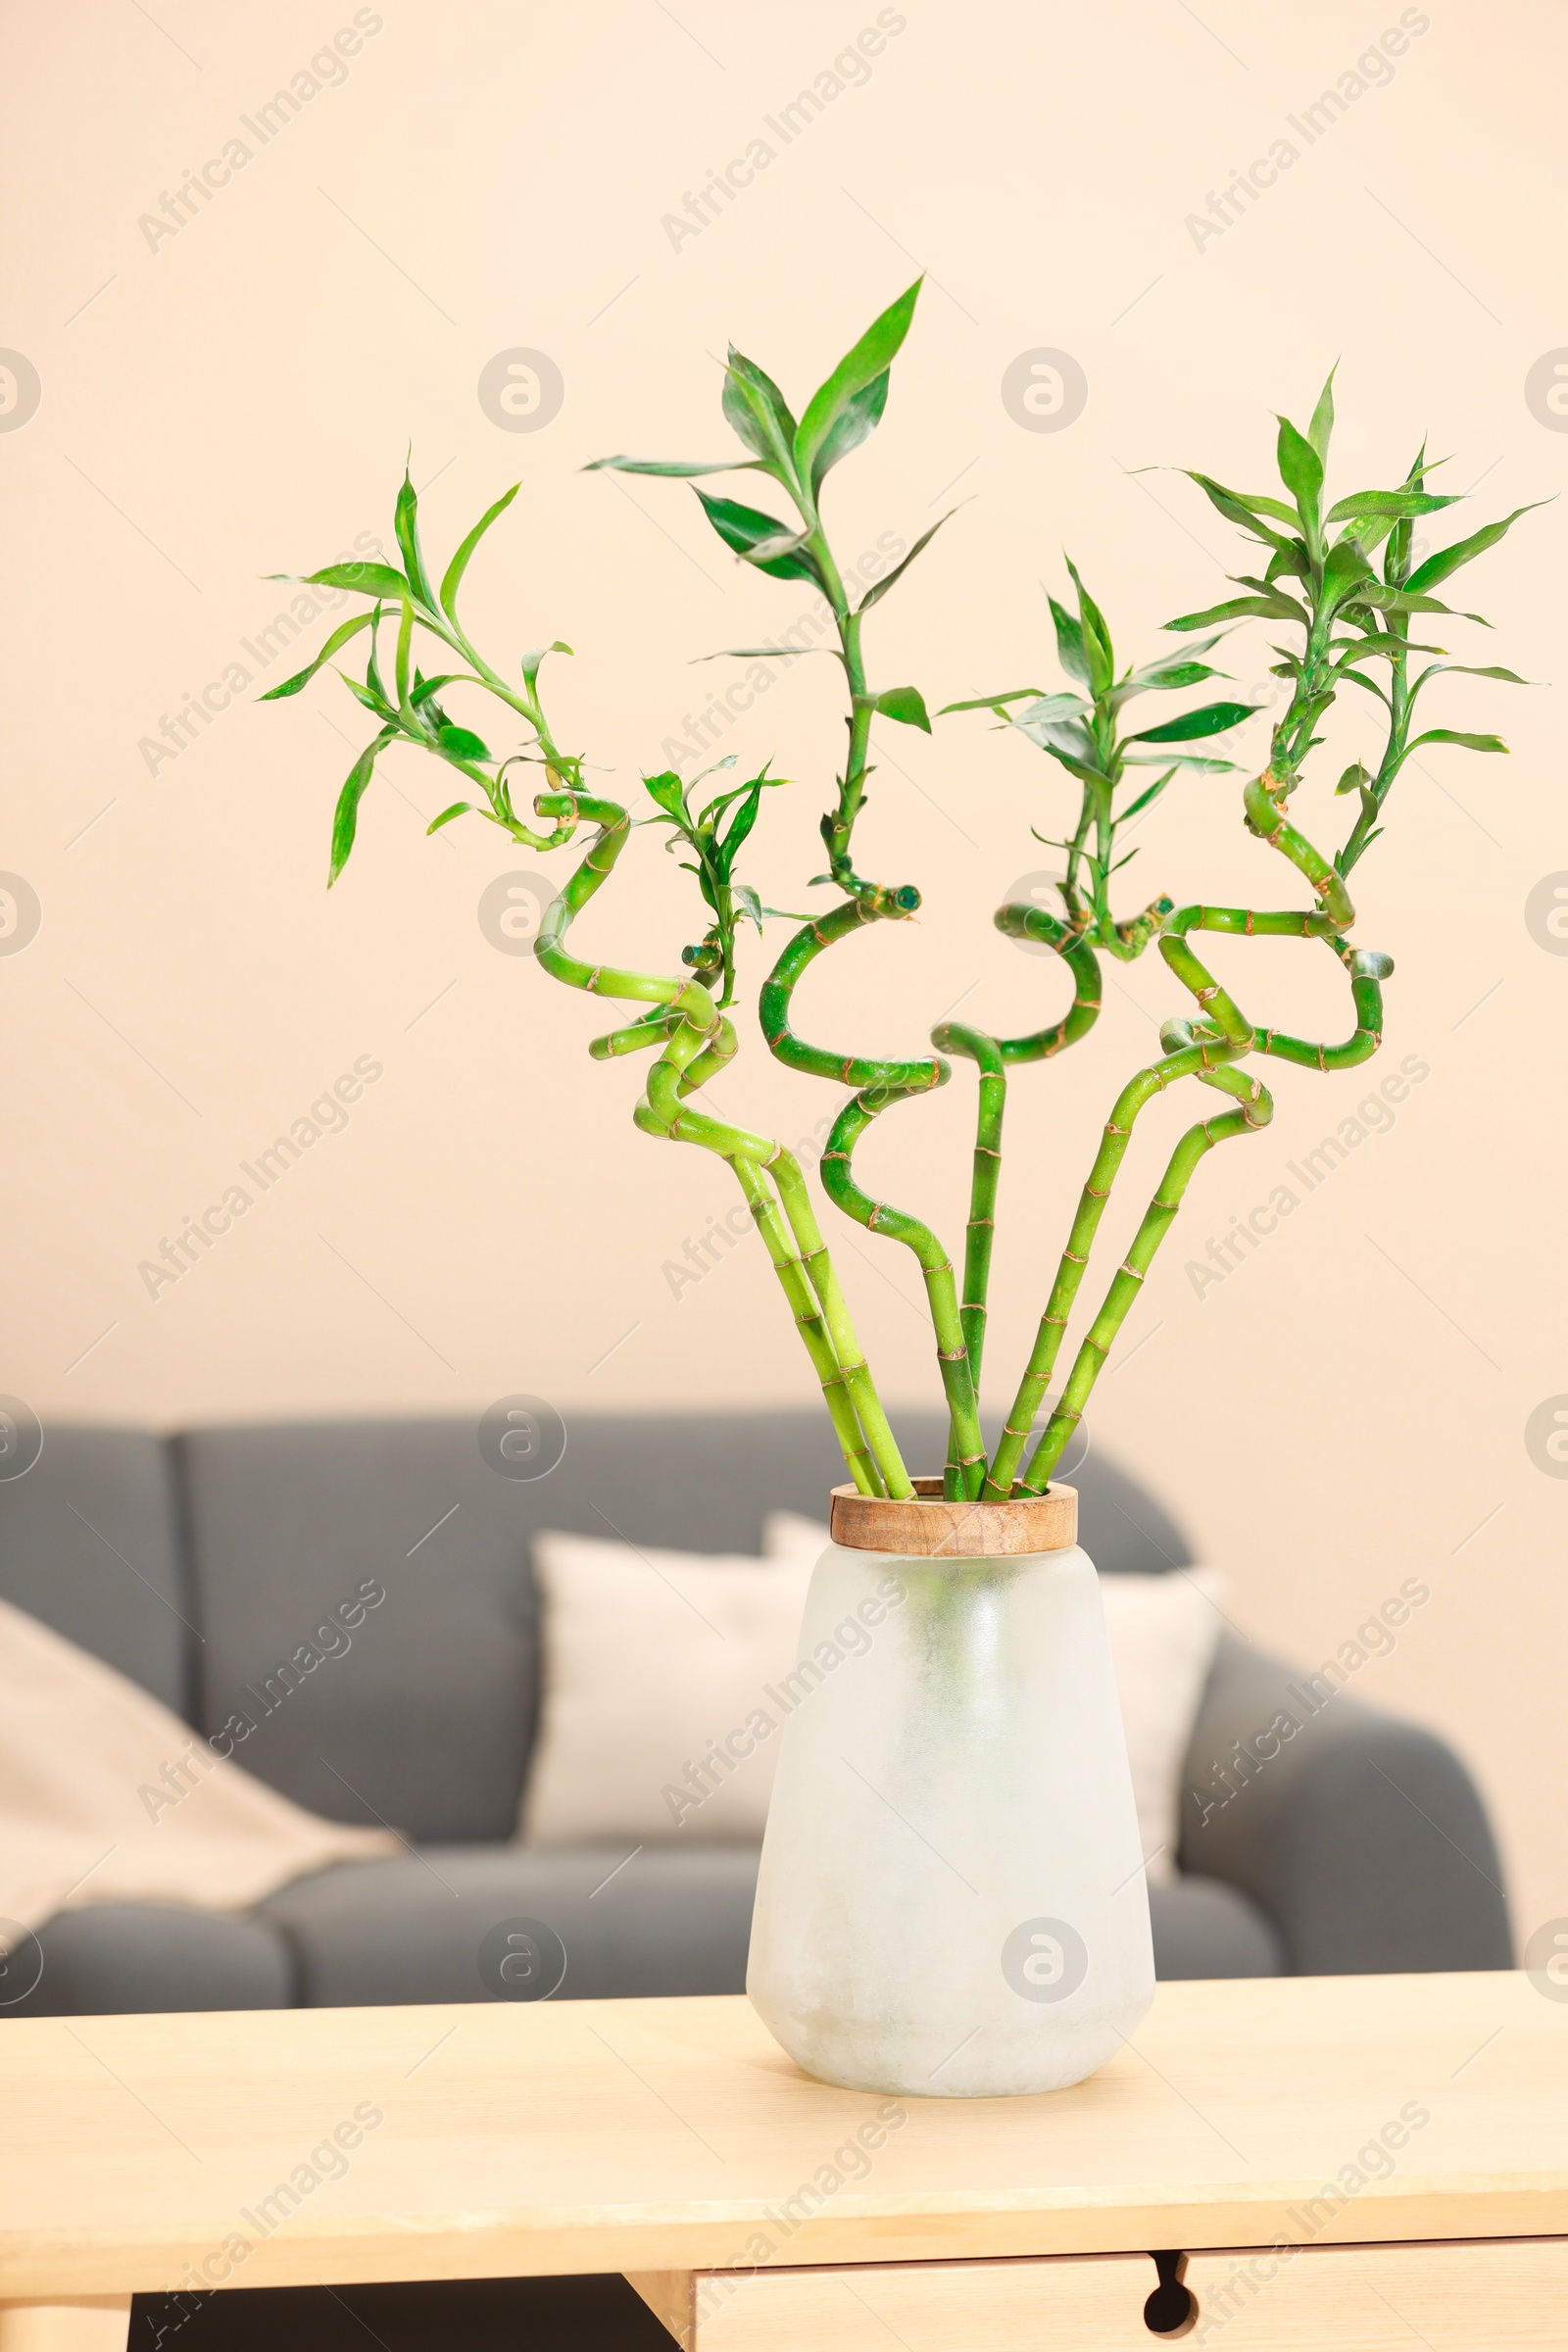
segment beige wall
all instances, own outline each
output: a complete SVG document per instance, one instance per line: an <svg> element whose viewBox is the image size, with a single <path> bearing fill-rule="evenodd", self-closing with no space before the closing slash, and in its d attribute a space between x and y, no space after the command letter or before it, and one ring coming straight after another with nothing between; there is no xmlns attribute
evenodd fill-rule
<svg viewBox="0 0 1568 2352"><path fill-rule="evenodd" d="M771 10L632 3L564 12L386 0L348 70L264 145L240 124L355 20L346 0L282 0L263 13L87 1L11 24L12 283L0 335L38 368L43 405L1 448L11 537L5 862L40 895L39 937L2 964L9 1179L4 1383L42 1415L178 1419L368 1408L473 1408L517 1388L574 1406L808 1398L809 1383L754 1240L676 1300L664 1267L729 1200L722 1169L631 1133L637 1070L587 1062L595 1014L480 934L479 893L522 858L477 822L423 840L443 786L410 752L387 763L345 883L322 892L331 800L367 725L330 680L279 710L241 697L154 773L140 742L236 661L285 601L261 575L319 564L389 521L406 442L442 549L518 473L524 490L472 577L471 622L497 658L559 634L578 649L553 682L560 733L625 784L731 672L688 660L788 626L809 600L737 570L680 488L580 474L605 450L722 455L714 357L728 335L804 392L921 261L932 272L882 432L834 484L837 540L852 558L973 497L870 628L879 682L919 681L934 702L1051 675L1039 583L1073 550L1130 650L1152 650L1164 617L1221 593L1236 542L1171 466L1265 484L1274 407L1303 415L1340 355L1339 488L1394 479L1424 431L1485 517L1560 488L1568 445L1526 406L1526 370L1568 337L1560 297L1562 17L1543 5L1405 11L1406 53L1311 144L1288 125L1401 18L1392 3L972 9L909 0L870 73L787 145L764 125L879 16L860 0ZM1410 1576L1432 1595L1355 1687L1446 1728L1476 1766L1502 1826L1522 1931L1568 1909L1561 1778L1564 1487L1526 1453L1527 1416L1564 1390L1561 1068L1568 967L1526 930L1526 895L1568 862L1555 696L1456 679L1433 696L1433 718L1509 732L1509 762L1442 751L1407 776L1358 886L1361 939L1396 955L1384 1071L1411 1055L1431 1073L1314 1193L1288 1172L1371 1088L1282 1069L1273 1131L1206 1161L1092 1419L1187 1514L1250 1632L1315 1663ZM806 1028L863 1049L914 1050L944 1011L1016 1028L1060 1005L1062 974L996 937L988 915L1065 807L1041 757L960 719L928 740L889 726L860 845L869 868L926 891L923 919L850 947L802 999ZM1100 1119L1179 997L1154 958L1116 974L1093 1044L1014 1090L992 1363L1019 1363ZM735 750L800 780L771 806L753 871L779 905L799 905L839 733L830 664L801 662L732 730ZM1223 780L1185 784L1145 828L1129 886L1271 904L1287 887ZM137 1268L363 1056L383 1072L324 1138L156 1300ZM1549 681L1561 634L1562 507L1463 577L1497 624L1485 656ZM970 1076L889 1120L864 1154L879 1187L960 1225ZM908 1259L856 1232L842 1261L891 1396L934 1393ZM1256 1017L1333 1035L1347 1024L1341 976L1301 949L1257 944L1220 958ZM1062 432L1020 430L998 394L1007 364L1039 346L1065 348L1087 372L1088 408ZM651 835L600 941L659 962L690 932ZM516 345L554 358L566 401L546 430L508 434L479 406L479 370ZM828 1092L770 1066L755 1042L719 1102L794 1142L824 1116ZM1242 1267L1199 1298L1184 1263L1284 1184L1300 1202ZM663 217L759 136L778 152L728 210L675 247ZM1301 152L1245 216L1200 244L1186 218L1282 136ZM254 153L177 235L139 222L237 134ZM1328 780L1366 739L1358 710L1339 719L1302 820L1333 837ZM1181 1113L1162 1105L1138 1141L1122 1232ZM1236 674L1266 683L1263 640L1247 637Z"/></svg>

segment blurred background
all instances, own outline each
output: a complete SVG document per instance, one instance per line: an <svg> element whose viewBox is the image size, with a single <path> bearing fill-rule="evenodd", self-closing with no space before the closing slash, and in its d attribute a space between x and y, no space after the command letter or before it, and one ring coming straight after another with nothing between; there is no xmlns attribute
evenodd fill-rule
<svg viewBox="0 0 1568 2352"><path fill-rule="evenodd" d="M545 671L556 734L620 794L645 770L735 754L795 780L768 800L748 869L771 904L801 907L842 736L835 665L804 659L724 704L746 665L694 661L805 621L812 599L734 564L683 486L581 472L604 453L722 457L718 361L730 337L801 400L917 270L928 277L881 430L833 480L830 527L845 562L904 551L952 504L968 502L866 627L874 679L944 701L1057 679L1043 594L1073 555L1130 660L1158 650L1165 619L1221 598L1243 545L1177 469L1268 488L1276 409L1303 422L1338 359L1334 494L1399 479L1423 435L1473 502L1433 544L1561 488L1568 445L1568 314L1545 255L1561 209L1563 20L1539 4L1495 14L1330 0L1306 13L1173 0L1089 11L803 3L787 13L641 0L581 12L281 0L260 16L176 0L14 15L7 35L13 219L0 356L11 675L0 971L6 1045L5 1386L43 1425L471 1409L527 1391L559 1409L808 1401L811 1383L758 1243L687 1254L734 1196L707 1156L653 1150L629 1125L642 1066L588 1061L600 1015L520 955L548 867L474 819L423 837L449 791L410 751L387 759L344 880L324 891L331 807L369 723L330 675L281 707L256 704L349 609L268 580L386 545L406 451L439 560L512 480L523 489L469 572L467 625L497 667L557 637L576 649ZM1495 628L1444 624L1459 661L1507 662L1538 687L1454 678L1431 690L1426 723L1504 732L1508 760L1439 748L1409 765L1356 881L1357 939L1396 957L1381 1061L1337 1080L1280 1068L1273 1128L1205 1161L1093 1406L1092 1431L1189 1523L1248 1631L1294 1657L1343 1659L1358 1694L1446 1732L1476 1771L1503 1839L1519 1942L1568 1903L1559 1770L1568 1371L1561 1151L1568 873L1556 699L1566 511L1547 504L1454 584ZM802 991L801 1027L861 1052L915 1052L945 1014L1014 1030L1059 1013L1065 974L993 932L990 911L1023 878L1048 875L1068 800L1045 757L975 715L881 731L859 863L925 894L919 921L877 929ZM1012 1089L988 1372L1015 1379L1109 1101L1186 1001L1154 956L1115 970L1094 1039ZM1120 897L1281 902L1285 869L1244 832L1234 778L1182 780L1141 829ZM863 1154L869 1181L956 1239L966 1200L972 1072L882 1123ZM919 1287L907 1255L835 1221L831 1236L885 1392L909 1403L937 1393ZM646 834L582 934L606 956L660 965L694 932L685 879ZM1342 974L1287 943L1249 943L1217 962L1258 1021L1333 1038L1349 1027ZM790 1142L820 1137L838 1093L772 1065L753 1031L714 1102ZM1373 738L1373 709L1340 711L1295 813L1328 847L1349 824L1332 781ZM1129 1234L1184 1117L1171 1103L1144 1122L1118 1214ZM1305 1160L1398 1067L1409 1090L1315 1164ZM1208 1250L1284 1188L1293 1208L1247 1253ZM1224 664L1266 707L1267 630L1250 627ZM1356 1632L1411 1577L1431 1592L1397 1636ZM210 1246L166 1251L207 1211Z"/></svg>

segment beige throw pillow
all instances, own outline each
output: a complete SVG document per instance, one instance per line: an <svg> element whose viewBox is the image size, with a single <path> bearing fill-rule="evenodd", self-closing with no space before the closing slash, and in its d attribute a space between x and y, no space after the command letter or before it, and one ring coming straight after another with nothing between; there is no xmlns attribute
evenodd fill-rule
<svg viewBox="0 0 1568 2352"><path fill-rule="evenodd" d="M327 1823L267 1787L130 1680L16 1607L0 1600L0 1919L33 1930L61 1909L112 1902L177 1904L221 1911L247 1909L289 1881L332 1862L396 1853L401 1843L391 1833Z"/></svg>

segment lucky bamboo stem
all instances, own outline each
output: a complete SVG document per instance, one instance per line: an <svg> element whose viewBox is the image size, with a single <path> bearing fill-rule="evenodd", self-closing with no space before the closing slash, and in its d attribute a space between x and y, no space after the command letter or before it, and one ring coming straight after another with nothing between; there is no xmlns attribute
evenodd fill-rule
<svg viewBox="0 0 1568 2352"><path fill-rule="evenodd" d="M974 1060L979 1074L976 1125L960 1315L974 1391L979 1395L988 1308L988 1293L1001 1167L1002 1143L1007 1080L1002 1044L988 1034L965 1024L948 1022L931 1032L934 1047Z"/></svg>
<svg viewBox="0 0 1568 2352"><path fill-rule="evenodd" d="M1235 1096L1243 1107L1195 1126L1180 1140L1124 1261L1114 1277L1099 1314L1080 1348L1060 1399L1018 1482L1016 1493L1031 1494L1043 1492L1082 1415L1095 1383L1167 1230L1176 1215L1193 1173L1201 1157L1218 1142L1261 1129L1272 1116L1272 1100L1260 1082L1235 1069L1221 1067L1197 1073L1201 1082ZM1183 1031L1192 1040L1193 1030L1173 1021L1166 1032Z"/></svg>
<svg viewBox="0 0 1568 2352"><path fill-rule="evenodd" d="M818 955L870 922L904 916L919 904L918 892L907 888L853 898L793 936L760 992L759 1011L765 1042L785 1067L861 1089L834 1126L821 1165L821 1179L830 1200L868 1229L905 1242L917 1255L925 1281L952 1429L950 1464L965 1463L958 1480L972 1482L984 1459L964 1325L958 1314L950 1255L927 1226L914 1217L873 1200L855 1183L850 1162L856 1141L883 1107L947 1084L951 1068L939 1055L897 1059L852 1055L809 1044L793 1033L791 1016L794 989ZM954 1312L947 1315L949 1290Z"/></svg>
<svg viewBox="0 0 1568 2352"><path fill-rule="evenodd" d="M1038 1409L1045 1396L1099 1224L1138 1115L1147 1102L1178 1079L1205 1073L1248 1053L1254 1035L1247 1019L1181 938L1160 937L1161 954L1219 1032L1162 1059L1133 1077L1117 1099L1084 1190L1028 1364L983 1490L985 1499L1007 1498Z"/></svg>
<svg viewBox="0 0 1568 2352"><path fill-rule="evenodd" d="M601 828L587 855L544 916L535 954L554 978L601 995L649 999L669 1008L664 1020L656 1015L650 1031L667 1026L662 1052L633 1117L642 1130L674 1140L701 1144L731 1163L760 1230L822 1390L847 1465L859 1492L875 1494L887 1491L863 1439L836 1348L788 1228L759 1172L759 1165L777 1160L781 1148L770 1138L755 1136L682 1107L682 1095L723 1066L736 1051L733 1030L701 983L587 964L567 953L563 943L569 924L611 873L630 831L629 818L616 804L573 794L540 795L537 813L582 818ZM612 1035L641 1044L641 1023ZM600 1047L617 1050L608 1039Z"/></svg>
<svg viewBox="0 0 1568 2352"><path fill-rule="evenodd" d="M850 1163L855 1143L884 1107L925 1088L880 1084L862 1089L842 1111L831 1132L821 1162L821 1181L833 1202L871 1232L880 1232L908 1246L922 1268L936 1339L939 1368L950 1412L952 1442L949 1452L961 1495L977 1494L986 1460L952 1259L935 1235L918 1219L865 1194L855 1181Z"/></svg>

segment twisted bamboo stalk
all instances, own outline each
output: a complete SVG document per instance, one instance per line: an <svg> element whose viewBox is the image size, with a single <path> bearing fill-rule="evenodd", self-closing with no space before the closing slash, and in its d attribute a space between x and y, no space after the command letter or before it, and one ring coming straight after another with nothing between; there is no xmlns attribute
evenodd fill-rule
<svg viewBox="0 0 1568 2352"><path fill-rule="evenodd" d="M534 954L554 978L592 994L647 1001L659 1010L594 1044L601 1058L663 1037L663 1050L633 1115L639 1129L669 1140L699 1144L730 1163L755 1218L822 1390L845 1459L858 1491L872 1495L888 1491L861 1430L846 1368L791 1230L760 1171L771 1167L805 1194L797 1166L777 1142L687 1109L683 1098L725 1065L737 1050L734 1030L701 982L586 963L566 951L564 942L570 924L611 873L631 831L628 813L615 803L571 793L550 793L536 800L537 814L592 823L599 828L589 852L545 914ZM844 1336L858 1357L844 1310Z"/></svg>
<svg viewBox="0 0 1568 2352"><path fill-rule="evenodd" d="M760 994L759 1016L768 1050L787 1067L859 1089L834 1124L822 1159L819 1176L830 1200L868 1230L905 1243L919 1261L931 1309L941 1375L950 1410L950 1470L961 1493L985 1459L963 1324L958 1312L951 1256L930 1228L914 1216L871 1198L855 1182L851 1162L854 1146L881 1109L947 1084L951 1067L939 1054L902 1060L848 1054L799 1039L791 1025L792 1000L799 981L818 956L870 921L906 916L920 901L912 887L881 893L866 886L866 896L855 896L791 937Z"/></svg>

